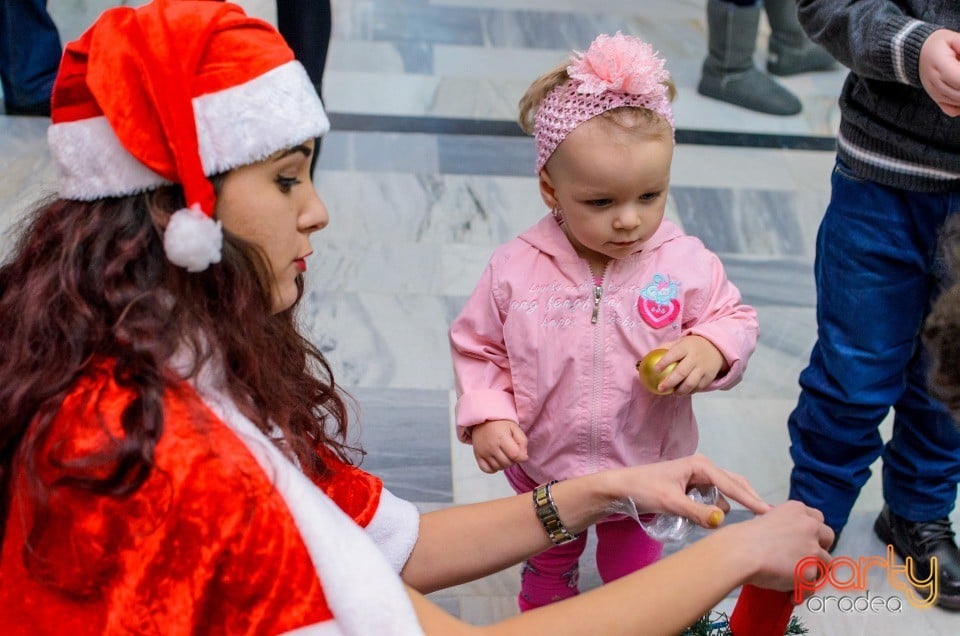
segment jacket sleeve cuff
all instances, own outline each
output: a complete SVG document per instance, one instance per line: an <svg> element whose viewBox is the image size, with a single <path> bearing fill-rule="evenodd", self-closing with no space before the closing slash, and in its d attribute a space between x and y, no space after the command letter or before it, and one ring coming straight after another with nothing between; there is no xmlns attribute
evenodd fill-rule
<svg viewBox="0 0 960 636"><path fill-rule="evenodd" d="M739 329L733 333L727 328L714 324L703 324L693 328L685 335L698 335L710 341L719 351L729 367L725 374L719 376L704 390L728 390L740 382L746 369L747 361L755 346L756 340L756 332L748 333L749 329Z"/></svg>
<svg viewBox="0 0 960 636"><path fill-rule="evenodd" d="M457 436L460 441L471 444L469 428L489 420L507 420L518 422L515 401L512 394L497 390L478 390L462 394L457 403L456 409Z"/></svg>
<svg viewBox="0 0 960 636"><path fill-rule="evenodd" d="M930 35L941 27L915 19L907 18L903 20L893 20L884 27L884 36L890 43L889 52L890 58L887 62L893 70L894 76L898 82L921 88L922 84L920 80L919 65L920 50Z"/></svg>

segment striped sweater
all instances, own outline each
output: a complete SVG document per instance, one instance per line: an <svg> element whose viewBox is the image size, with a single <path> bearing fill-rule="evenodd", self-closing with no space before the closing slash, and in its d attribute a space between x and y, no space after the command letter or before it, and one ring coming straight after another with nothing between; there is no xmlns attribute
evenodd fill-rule
<svg viewBox="0 0 960 636"><path fill-rule="evenodd" d="M860 177L885 185L907 190L930 192L954 191L960 187L960 118L952 118L943 113L922 88L919 73L919 52L931 33L942 28L960 31L960 3L950 0L799 0L799 18L811 38L823 46L850 70L840 97L841 121L838 136L838 156Z"/></svg>

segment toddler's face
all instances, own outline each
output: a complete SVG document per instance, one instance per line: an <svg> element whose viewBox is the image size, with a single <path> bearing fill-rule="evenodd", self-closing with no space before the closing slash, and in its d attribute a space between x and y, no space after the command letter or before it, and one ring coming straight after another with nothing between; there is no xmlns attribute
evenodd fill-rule
<svg viewBox="0 0 960 636"><path fill-rule="evenodd" d="M595 117L573 130L559 146L541 174L541 190L548 207L560 206L564 220L564 230L578 253L594 265L603 266L611 259L623 258L642 249L643 245L658 229L664 214L669 186L670 167L674 148L670 126L663 121L628 128L602 117Z"/></svg>

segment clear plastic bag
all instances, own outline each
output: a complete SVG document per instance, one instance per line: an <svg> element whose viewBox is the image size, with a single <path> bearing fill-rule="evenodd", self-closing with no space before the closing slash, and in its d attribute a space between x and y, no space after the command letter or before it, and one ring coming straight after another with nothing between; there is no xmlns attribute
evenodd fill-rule
<svg viewBox="0 0 960 636"><path fill-rule="evenodd" d="M675 514L667 513L658 513L647 519L640 517L638 521L645 532L653 539L660 542L677 542L685 539L697 524L689 519ZM719 493L715 486L692 487L687 493L688 497L698 503L713 505L718 501Z"/></svg>

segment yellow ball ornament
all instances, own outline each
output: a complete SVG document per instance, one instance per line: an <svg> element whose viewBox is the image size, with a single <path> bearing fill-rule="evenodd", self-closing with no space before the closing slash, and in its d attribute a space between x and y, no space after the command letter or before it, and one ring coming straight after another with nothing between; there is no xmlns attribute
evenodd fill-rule
<svg viewBox="0 0 960 636"><path fill-rule="evenodd" d="M658 390L659 383L668 376L677 366L677 362L670 363L662 372L655 369L655 365L668 350L659 348L651 351L646 355L636 365L637 370L642 384L651 392L658 395L666 395L673 392L673 388L663 391Z"/></svg>

